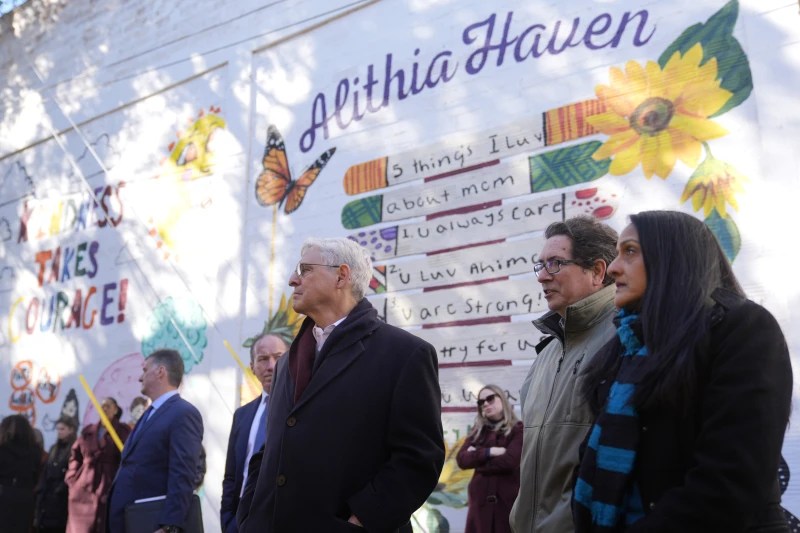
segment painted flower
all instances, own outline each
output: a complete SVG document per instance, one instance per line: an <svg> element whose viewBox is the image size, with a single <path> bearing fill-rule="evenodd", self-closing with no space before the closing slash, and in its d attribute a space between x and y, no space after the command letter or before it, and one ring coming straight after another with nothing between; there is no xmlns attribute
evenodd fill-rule
<svg viewBox="0 0 800 533"><path fill-rule="evenodd" d="M641 164L644 175L650 179L654 173L663 179L669 175L678 159L690 167L695 167L701 155L701 146L704 141L725 135L728 131L708 118L723 107L733 94L720 87L716 58L711 58L702 65L703 55L702 45L697 43L683 55L676 51L662 69L656 62L650 61L643 67L635 61L629 61L623 71L613 66L610 71L610 85L597 85L596 94L606 108L606 112L588 118L589 123L610 138L592 155L596 161L614 156L609 171L612 175L625 175Z"/></svg>
<svg viewBox="0 0 800 533"><path fill-rule="evenodd" d="M715 158L709 153L708 157L698 167L690 178L681 196L681 203L685 202L691 198L693 209L698 212L702 207L704 216L708 217L715 209L721 218L727 217L726 203L730 205L734 210L739 210L735 195L743 191L742 183L748 179L729 164Z"/></svg>
<svg viewBox="0 0 800 533"><path fill-rule="evenodd" d="M445 445L446 449L444 465L437 486L435 490L429 499L429 502L444 504L453 507L462 507L466 505L466 490L474 472L472 469L466 470L462 470L457 463L457 454L463 446L467 437L463 437L450 446L446 441Z"/></svg>
<svg viewBox="0 0 800 533"><path fill-rule="evenodd" d="M415 531L434 532L450 531L450 525L447 519L436 506L441 506L455 508L462 508L467 506L467 488L475 470L463 470L457 465L456 458L459 451L466 441L466 437L462 437L451 446L446 440L445 461L436 488L421 507L413 515L411 519Z"/></svg>

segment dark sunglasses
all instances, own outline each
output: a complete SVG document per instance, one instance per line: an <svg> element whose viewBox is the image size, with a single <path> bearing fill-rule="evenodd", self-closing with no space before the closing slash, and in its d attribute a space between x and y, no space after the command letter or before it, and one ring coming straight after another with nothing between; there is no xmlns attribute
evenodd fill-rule
<svg viewBox="0 0 800 533"><path fill-rule="evenodd" d="M481 408L484 404L485 403L492 403L497 398L497 394L491 394L486 397L486 398L482 399L478 399L477 402L478 407Z"/></svg>

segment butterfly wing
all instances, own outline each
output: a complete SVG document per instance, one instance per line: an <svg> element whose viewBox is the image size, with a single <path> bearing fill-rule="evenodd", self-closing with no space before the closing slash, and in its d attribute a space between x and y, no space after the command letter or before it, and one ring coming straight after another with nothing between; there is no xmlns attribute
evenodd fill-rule
<svg viewBox="0 0 800 533"><path fill-rule="evenodd" d="M286 194L286 203L284 209L286 214L290 214L298 208L305 196L308 189L314 182L322 170L335 152L336 148L334 147L321 154L319 158L310 165L295 182L290 185L289 190Z"/></svg>
<svg viewBox="0 0 800 533"><path fill-rule="evenodd" d="M268 131L267 141L262 162L263 169L256 181L255 188L256 198L260 205L267 206L282 202L285 198L291 183L291 175L289 170L284 141L276 128L270 124Z"/></svg>

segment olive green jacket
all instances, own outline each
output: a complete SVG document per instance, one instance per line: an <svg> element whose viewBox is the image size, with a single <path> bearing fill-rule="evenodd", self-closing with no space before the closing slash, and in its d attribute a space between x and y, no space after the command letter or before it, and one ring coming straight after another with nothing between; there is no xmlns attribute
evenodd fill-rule
<svg viewBox="0 0 800 533"><path fill-rule="evenodd" d="M568 307L563 327L558 314L551 311L533 323L543 333L555 336L538 354L521 388L522 421L524 425L520 491L511 512L510 521L513 533L566 533L574 530L571 512L571 499L574 470L578 463L579 447L594 420L591 411L582 396L582 374L588 362L615 334L613 319L615 312L613 301L615 287L613 284Z"/></svg>

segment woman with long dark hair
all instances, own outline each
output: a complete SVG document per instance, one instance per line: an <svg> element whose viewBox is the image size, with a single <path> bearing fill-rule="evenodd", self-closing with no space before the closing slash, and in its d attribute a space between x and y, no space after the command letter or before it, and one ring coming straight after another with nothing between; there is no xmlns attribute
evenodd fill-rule
<svg viewBox="0 0 800 533"><path fill-rule="evenodd" d="M0 424L0 529L6 533L28 533L32 526L34 507L34 491L41 467L41 450L36 444L33 428L24 415L12 415L4 418Z"/></svg>
<svg viewBox="0 0 800 533"><path fill-rule="evenodd" d="M69 488L67 533L101 533L106 531L106 512L109 492L121 460L121 453L101 422L85 427L73 446L68 469L65 480ZM101 407L123 444L131 432L129 425L121 422L122 410L114 398L108 397L103 400Z"/></svg>
<svg viewBox="0 0 800 533"><path fill-rule="evenodd" d="M496 385L485 385L479 392L477 403L478 409L474 425L456 459L460 468L465 469L475 468L475 472L468 487L468 513L465 533L501 533L510 532L509 517L510 511L519 490L520 478L520 462L523 430L522 424L516 417L504 391Z"/></svg>
<svg viewBox="0 0 800 533"><path fill-rule="evenodd" d="M618 256L607 268L616 282L617 336L593 359L584 383L587 396L598 417L584 444L574 495L573 509L576 532L633 531L727 532L752 531L789 531L781 507L777 474L784 434L790 413L792 378L788 349L780 328L768 310L746 299L716 238L701 221L680 212L652 211L631 215L631 224L618 236Z"/></svg>
<svg viewBox="0 0 800 533"><path fill-rule="evenodd" d="M71 448L76 439L76 429L73 418L65 417L59 419L55 425L57 436L57 442L50 448L47 458L36 492L36 508L34 522L37 533L65 533L67 521L67 504L68 490L65 479Z"/></svg>

